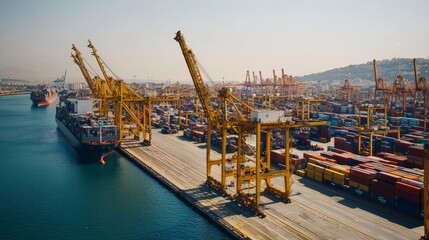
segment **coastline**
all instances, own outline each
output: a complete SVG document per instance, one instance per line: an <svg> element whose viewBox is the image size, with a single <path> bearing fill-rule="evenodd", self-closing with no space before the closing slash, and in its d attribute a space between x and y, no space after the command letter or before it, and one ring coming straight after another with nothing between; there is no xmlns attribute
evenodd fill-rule
<svg viewBox="0 0 429 240"><path fill-rule="evenodd" d="M0 96L4 96L17 95L22 95L29 94L32 92L28 91L0 91Z"/></svg>

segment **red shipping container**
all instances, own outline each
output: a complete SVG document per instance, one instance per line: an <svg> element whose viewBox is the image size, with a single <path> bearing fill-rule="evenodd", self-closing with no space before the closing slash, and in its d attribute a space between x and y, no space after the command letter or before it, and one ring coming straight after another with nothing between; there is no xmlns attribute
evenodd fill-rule
<svg viewBox="0 0 429 240"><path fill-rule="evenodd" d="M305 153L304 152L303 157L308 160L310 158L312 158L323 161L327 159L326 158L322 156L313 155L311 154Z"/></svg>
<svg viewBox="0 0 429 240"><path fill-rule="evenodd" d="M343 149L344 150L351 153L353 152L353 145L349 144L344 144Z"/></svg>
<svg viewBox="0 0 429 240"><path fill-rule="evenodd" d="M424 160L424 156L418 156L412 155L408 155L407 158L408 161L422 161Z"/></svg>
<svg viewBox="0 0 429 240"><path fill-rule="evenodd" d="M395 191L395 195L398 197L414 202L418 203L421 202L421 194L417 195L412 195L402 190L400 190L396 189Z"/></svg>
<svg viewBox="0 0 429 240"><path fill-rule="evenodd" d="M424 149L416 146L409 146L408 149L408 153L409 155L420 156L424 156Z"/></svg>
<svg viewBox="0 0 429 240"><path fill-rule="evenodd" d="M320 152L321 156L322 156L330 158L332 158L332 156L336 153L330 152L322 152L321 154Z"/></svg>
<svg viewBox="0 0 429 240"><path fill-rule="evenodd" d="M358 168L355 167L351 169L350 176L356 176L367 180L371 180L375 178L377 172L373 170Z"/></svg>
<svg viewBox="0 0 429 240"><path fill-rule="evenodd" d="M369 165L365 164L361 164L354 167L364 169L370 170L373 170L374 166Z"/></svg>
<svg viewBox="0 0 429 240"><path fill-rule="evenodd" d="M394 155L392 156L388 156L384 157L385 159L399 163L401 163L407 160L407 157L405 156L398 156Z"/></svg>
<svg viewBox="0 0 429 240"><path fill-rule="evenodd" d="M346 153L348 152L337 148L335 148L331 150L333 151L331 152L340 153Z"/></svg>
<svg viewBox="0 0 429 240"><path fill-rule="evenodd" d="M387 160L394 161L394 162L398 162L406 160L408 158L405 156L399 156L391 154L392 155L386 155L381 158L383 158Z"/></svg>
<svg viewBox="0 0 429 240"><path fill-rule="evenodd" d="M349 175L350 182L351 181L356 182L363 185L369 186L371 183L372 179L368 179L354 175Z"/></svg>
<svg viewBox="0 0 429 240"><path fill-rule="evenodd" d="M345 140L344 138L335 137L334 140L334 145L336 148L337 144L342 144L346 141Z"/></svg>
<svg viewBox="0 0 429 240"><path fill-rule="evenodd" d="M270 155L271 163L273 164L284 163L285 155L277 150L271 150L271 157Z"/></svg>
<svg viewBox="0 0 429 240"><path fill-rule="evenodd" d="M420 197L421 192L421 188L416 187L402 182L397 181L395 184L396 191L398 191L405 194L406 195L412 196L416 196Z"/></svg>
<svg viewBox="0 0 429 240"><path fill-rule="evenodd" d="M372 181L371 188L371 192L390 200L393 200L395 196L395 188L393 184L391 184L381 181L375 179L373 180Z"/></svg>
<svg viewBox="0 0 429 240"><path fill-rule="evenodd" d="M348 165L349 162L348 157L343 154L335 154L334 156L333 154L333 159L335 159L338 164L344 165Z"/></svg>
<svg viewBox="0 0 429 240"><path fill-rule="evenodd" d="M379 172L378 175L380 181L382 181L393 184L397 182L398 181L400 181L401 177L396 175L384 172Z"/></svg>

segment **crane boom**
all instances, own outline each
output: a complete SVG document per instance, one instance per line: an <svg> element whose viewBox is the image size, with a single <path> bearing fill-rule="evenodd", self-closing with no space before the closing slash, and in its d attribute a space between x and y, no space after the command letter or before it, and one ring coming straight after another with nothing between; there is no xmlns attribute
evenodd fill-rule
<svg viewBox="0 0 429 240"><path fill-rule="evenodd" d="M109 87L112 91L114 90L114 86L112 86L112 80L107 74L107 72L106 72L101 59L97 52L96 48L95 48L90 40L88 40L89 44L88 43L88 47L92 49L92 55L94 55L98 64L107 83Z"/></svg>
<svg viewBox="0 0 429 240"><path fill-rule="evenodd" d="M74 44L72 44L72 50L74 50L75 54L72 53L71 56L74 60L74 61L79 67L84 77L87 82L89 87L93 93L95 93L97 92L95 84L93 80L92 80L87 68L86 67L83 61L83 59L81 55L81 52L76 48Z"/></svg>
<svg viewBox="0 0 429 240"><path fill-rule="evenodd" d="M209 92L207 88L204 83L194 55L191 49L188 49L184 38L181 32L178 30L174 39L179 43L190 73L198 95L200 101L208 121L211 126L216 126L216 115L215 117L216 112L210 100Z"/></svg>

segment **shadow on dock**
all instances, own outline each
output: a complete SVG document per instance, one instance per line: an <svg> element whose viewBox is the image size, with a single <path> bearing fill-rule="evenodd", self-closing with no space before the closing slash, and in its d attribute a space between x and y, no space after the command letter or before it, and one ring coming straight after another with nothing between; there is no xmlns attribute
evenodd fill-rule
<svg viewBox="0 0 429 240"><path fill-rule="evenodd" d="M372 213L389 221L405 227L411 229L422 226L423 222L420 220L399 212L395 209L380 205L368 199L361 197L356 196L344 190L336 189L318 182L306 178L302 178L298 180L298 181L308 188L312 189L330 197L341 197L342 199L336 202L341 204L350 208L358 208L368 212Z"/></svg>

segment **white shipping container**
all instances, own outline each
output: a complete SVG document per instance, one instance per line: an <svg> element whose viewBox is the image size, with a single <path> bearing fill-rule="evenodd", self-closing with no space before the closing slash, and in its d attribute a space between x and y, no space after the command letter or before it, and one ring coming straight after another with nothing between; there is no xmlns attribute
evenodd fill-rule
<svg viewBox="0 0 429 240"><path fill-rule="evenodd" d="M92 113L93 111L93 106L92 108L93 103L93 99L69 99L70 103L71 101L74 106L73 109L74 109L74 113L81 114Z"/></svg>
<svg viewBox="0 0 429 240"><path fill-rule="evenodd" d="M284 111L266 110L255 110L251 111L251 118L252 122L271 123L282 122L286 121L291 120L291 117L285 117Z"/></svg>

